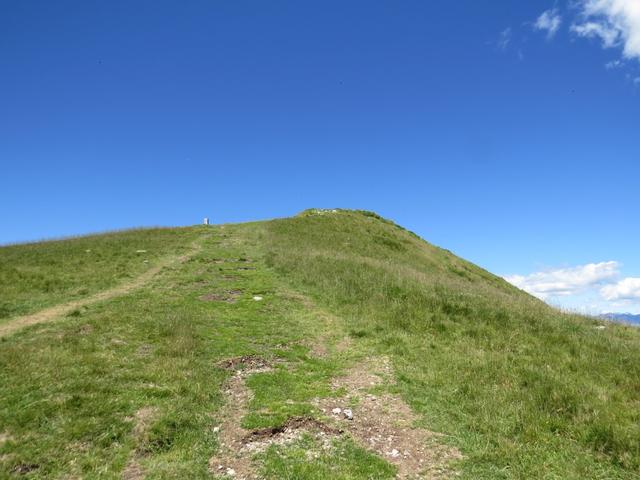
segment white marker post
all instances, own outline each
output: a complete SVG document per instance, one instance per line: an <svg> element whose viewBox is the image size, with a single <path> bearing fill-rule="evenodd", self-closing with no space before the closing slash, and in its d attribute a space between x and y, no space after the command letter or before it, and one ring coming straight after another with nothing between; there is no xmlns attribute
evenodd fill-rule
<svg viewBox="0 0 640 480"><path fill-rule="evenodd" d="M203 222L205 226L206 225L209 225L209 218L207 217L205 217Z"/></svg>

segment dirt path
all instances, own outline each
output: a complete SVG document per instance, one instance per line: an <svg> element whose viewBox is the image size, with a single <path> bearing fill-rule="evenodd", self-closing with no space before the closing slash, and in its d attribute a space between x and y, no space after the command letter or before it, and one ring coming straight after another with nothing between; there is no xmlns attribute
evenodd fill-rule
<svg viewBox="0 0 640 480"><path fill-rule="evenodd" d="M387 393L376 395L369 393L372 388L392 383L392 373L389 361L386 357L376 357L360 363L348 371L346 375L335 379L332 384L333 391L346 390L346 397L316 399L312 402L324 416L324 420L312 417L291 417L282 427L251 430L246 430L240 425L247 412L252 393L244 382L249 375L272 370L272 365L257 357L241 357L229 360L218 366L235 372L226 383L227 406L221 411L221 423L213 429L218 435L220 445L219 452L209 460L209 470L213 475L238 480L258 480L262 478L258 473L254 459L255 454L264 451L272 445L284 445L292 443L301 438L303 434L311 434L319 441L323 450L330 451L332 447L332 440L347 434L364 448L375 453L397 467L397 480L425 479L443 480L455 477L457 473L450 463L463 458L458 450L443 443L440 435L417 426L418 418L399 396Z"/></svg>
<svg viewBox="0 0 640 480"><path fill-rule="evenodd" d="M374 452L398 468L397 479L445 479L455 477L456 473L450 464L462 458L458 450L443 443L440 435L417 426L418 417L403 400L400 396L388 393L372 394L368 391L384 384L391 384L393 375L389 360L385 357L372 357L350 369L346 375L335 379L332 384L333 391L342 390L346 391L346 396L339 398L329 398L317 399L314 403L324 414L333 416L344 431L349 433L361 446Z"/></svg>
<svg viewBox="0 0 640 480"><path fill-rule="evenodd" d="M185 262L200 251L202 251L201 238L194 242L190 251L180 256L168 256L160 259L158 263L137 277L126 283L121 284L109 289L97 293L82 299L76 300L46 308L37 312L16 318L4 324L0 325L0 338L7 336L25 327L41 323L47 323L64 316L77 309L119 296L125 295L144 286L164 268Z"/></svg>

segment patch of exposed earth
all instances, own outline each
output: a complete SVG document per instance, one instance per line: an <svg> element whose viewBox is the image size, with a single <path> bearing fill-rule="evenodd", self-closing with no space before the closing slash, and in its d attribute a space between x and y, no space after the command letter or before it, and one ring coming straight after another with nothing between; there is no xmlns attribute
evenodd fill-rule
<svg viewBox="0 0 640 480"><path fill-rule="evenodd" d="M145 453L142 447L147 437L150 426L157 416L158 412L156 408L152 407L144 407L137 411L134 417L127 417L128 421L134 422L133 432L133 436L137 446L124 469L121 476L122 480L139 480L144 479L146 474L140 462Z"/></svg>
<svg viewBox="0 0 640 480"><path fill-rule="evenodd" d="M260 357L251 355L223 360L217 366L234 372L227 382L224 393L227 397L227 404L222 413L223 422L213 430L219 434L220 451L209 460L209 470L215 475L224 475L240 480L252 480L260 478L253 463L253 455L264 451L272 445L282 445L291 443L301 438L304 433L313 434L328 444L330 439L342 433L340 429L309 417L292 417L281 427L247 430L241 427L241 421L246 413L252 394L245 384L246 378L253 374L267 372L273 370L273 364Z"/></svg>
<svg viewBox="0 0 640 480"><path fill-rule="evenodd" d="M243 292L240 290L227 290L223 292L219 292L209 293L202 296L198 298L203 301L210 301L231 303L235 303L242 294Z"/></svg>
<svg viewBox="0 0 640 480"><path fill-rule="evenodd" d="M241 421L246 413L252 394L245 384L245 379L252 374L270 371L274 365L259 356L245 356L224 360L217 366L235 372L226 383L227 406L222 411L222 423L213 430L218 433L220 445L219 452L209 460L211 474L230 477L240 480L252 480L261 478L257 472L253 460L255 454L266 450L272 445L283 445L293 443L306 434L314 436L325 450L331 448L332 440L347 433L364 448L376 453L397 467L399 479L445 479L457 475L450 463L462 457L455 448L442 444L440 435L416 426L418 418L399 396L387 393L377 394L369 393L375 388L391 382L391 368L386 358L371 359L350 370L347 375L335 379L331 386L336 391L346 391L346 395L339 398L314 399L314 405L328 418L327 422L312 417L293 417L280 427L249 431L241 427Z"/></svg>
<svg viewBox="0 0 640 480"><path fill-rule="evenodd" d="M375 452L398 468L398 479L445 479L456 475L455 470L449 465L454 461L462 458L460 452L453 447L441 444L441 435L416 426L418 418L409 407L399 396L387 393L375 395L369 392L375 388L391 381L391 368L387 358L368 359L349 371L347 375L335 379L332 385L334 390L346 390L345 397L317 399L314 403L324 414L333 416L340 426L364 447Z"/></svg>

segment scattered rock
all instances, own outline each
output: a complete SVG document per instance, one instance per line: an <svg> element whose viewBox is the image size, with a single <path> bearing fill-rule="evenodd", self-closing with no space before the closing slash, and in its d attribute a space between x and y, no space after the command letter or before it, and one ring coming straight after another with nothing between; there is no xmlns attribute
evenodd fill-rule
<svg viewBox="0 0 640 480"><path fill-rule="evenodd" d="M139 249L141 250L136 250L136 253L147 253L147 250Z"/></svg>
<svg viewBox="0 0 640 480"><path fill-rule="evenodd" d="M353 413L351 409L344 409L343 412L344 418L348 420L353 420Z"/></svg>
<svg viewBox="0 0 640 480"><path fill-rule="evenodd" d="M259 301L263 300L263 297L261 296L256 296L258 295L254 296L253 295L253 300L255 301Z"/></svg>

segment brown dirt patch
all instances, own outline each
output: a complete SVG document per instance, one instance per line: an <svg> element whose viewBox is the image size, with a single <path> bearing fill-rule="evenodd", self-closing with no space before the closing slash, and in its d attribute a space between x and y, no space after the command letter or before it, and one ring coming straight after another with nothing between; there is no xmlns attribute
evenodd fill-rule
<svg viewBox="0 0 640 480"><path fill-rule="evenodd" d="M224 360L217 366L236 371L226 384L225 393L227 397L227 405L221 413L222 423L213 430L218 433L220 446L218 453L209 459L209 471L215 475L227 475L239 480L251 480L260 478L256 472L252 459L255 454L265 450L272 444L285 444L295 441L305 432L313 433L324 438L341 434L341 430L309 417L297 417L289 419L285 424L279 427L260 429L249 431L241 427L241 422L247 410L252 394L245 384L246 377L250 374L268 371L272 368L270 362L256 356L245 356Z"/></svg>
<svg viewBox="0 0 640 480"><path fill-rule="evenodd" d="M159 410L155 407L147 406L140 409L136 412L134 417L128 417L127 420L135 422L132 433L137 446L124 469L121 476L122 480L140 480L145 478L146 473L140 464L140 460L144 455L144 451L142 447L146 440L150 426L157 416Z"/></svg>
<svg viewBox="0 0 640 480"><path fill-rule="evenodd" d="M245 375L249 374L265 372L271 370L273 366L273 363L257 355L247 355L223 360L217 363L217 367L227 370L241 370L241 373Z"/></svg>
<svg viewBox="0 0 640 480"><path fill-rule="evenodd" d="M311 417L294 417L287 420L285 424L281 426L254 430L244 437L243 442L245 445L264 440L269 440L289 432L301 430L313 432L321 432L330 435L339 435L343 433L342 429L330 426L321 421Z"/></svg>
<svg viewBox="0 0 640 480"><path fill-rule="evenodd" d="M39 465L34 463L21 463L17 465L12 469L12 473L20 475L25 475L39 468Z"/></svg>
<svg viewBox="0 0 640 480"><path fill-rule="evenodd" d="M79 328L78 333L80 335L87 335L93 332L93 326L89 324L84 324L86 325L83 325Z"/></svg>
<svg viewBox="0 0 640 480"><path fill-rule="evenodd" d="M138 348L136 352L137 355L145 357L150 355L151 354L153 350L153 346L149 344L143 344L138 347Z"/></svg>
<svg viewBox="0 0 640 480"><path fill-rule="evenodd" d="M461 454L454 448L440 443L441 436L435 433L416 426L418 418L408 406L399 396L390 394L375 395L368 392L371 388L391 382L391 368L387 358L378 358L360 364L343 377L337 378L332 385L334 389L346 389L347 395L342 398L330 398L318 400L314 403L326 414L333 416L340 427L351 434L362 446L375 452L398 468L398 479L418 478L441 479L449 478L455 475L455 471L448 464L461 458ZM352 418L348 419L344 409L350 410Z"/></svg>
<svg viewBox="0 0 640 480"><path fill-rule="evenodd" d="M221 411L222 421L220 426L214 428L214 432L218 432L219 452L209 460L209 469L211 473L220 475L229 474L240 480L245 480L257 478L250 457L242 451L243 439L247 433L240 425L251 397L251 393L245 385L244 377L239 371L228 380L224 393L227 398L226 407ZM219 363L220 368L234 369L236 365L240 364L242 357L238 359L230 359Z"/></svg>
<svg viewBox="0 0 640 480"><path fill-rule="evenodd" d="M231 303L235 303L242 294L243 292L240 290L227 290L227 291L216 293L209 293L202 296L198 298L203 301L210 301Z"/></svg>

